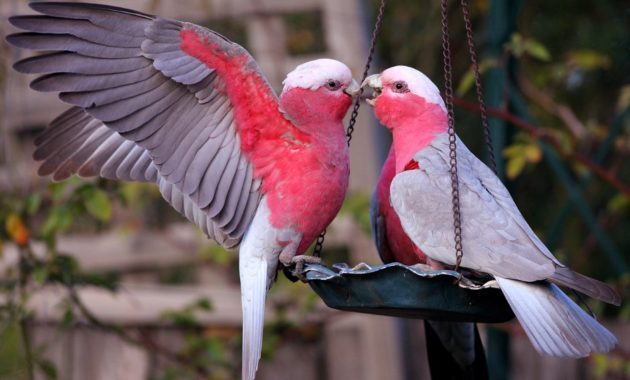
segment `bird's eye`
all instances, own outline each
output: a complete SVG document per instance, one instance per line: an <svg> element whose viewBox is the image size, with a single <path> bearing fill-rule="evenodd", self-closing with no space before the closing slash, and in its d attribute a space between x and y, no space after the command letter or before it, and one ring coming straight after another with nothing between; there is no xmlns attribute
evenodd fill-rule
<svg viewBox="0 0 630 380"><path fill-rule="evenodd" d="M404 93L409 91L407 83L403 81L397 81L392 84L392 88L394 92L400 93Z"/></svg>
<svg viewBox="0 0 630 380"><path fill-rule="evenodd" d="M339 89L341 87L341 83L338 81L334 80L330 79L332 80L328 80L325 87L332 91Z"/></svg>

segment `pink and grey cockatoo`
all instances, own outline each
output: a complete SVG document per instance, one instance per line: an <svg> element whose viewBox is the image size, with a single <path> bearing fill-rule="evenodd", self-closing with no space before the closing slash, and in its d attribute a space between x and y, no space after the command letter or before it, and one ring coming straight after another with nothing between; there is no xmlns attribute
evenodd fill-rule
<svg viewBox="0 0 630 380"><path fill-rule="evenodd" d="M485 355L478 331L474 323L450 322L431 320L426 320L424 324L431 373L434 378L476 378L487 377L487 370L485 360ZM370 216L373 236L380 258L384 263L397 262L410 266L420 264L435 264L415 245L404 231L399 218L390 202L390 190L391 184L396 174L396 163L395 150L392 146L382 168L370 205Z"/></svg>
<svg viewBox="0 0 630 380"><path fill-rule="evenodd" d="M15 69L24 73L46 74L30 83L34 90L60 92L60 99L75 106L52 122L36 142L35 159L43 161L38 173L60 180L74 174L124 180L154 182L167 202L225 248L239 247L239 261L243 315L243 380L254 379L261 353L265 296L275 278L279 262L286 265L303 253L337 213L345 195L349 177L348 154L342 120L352 102L350 94L359 89L346 65L330 59L321 59L302 64L287 76L279 99L274 93L254 60L246 50L217 33L190 23L157 17L127 9L93 4L36 2L29 5L41 15L11 17L10 23L29 32L10 35L7 40L17 47L50 52L15 63Z"/></svg>
<svg viewBox="0 0 630 380"><path fill-rule="evenodd" d="M542 353L555 356L572 357L583 357L595 352L607 352L615 346L617 339L604 327L587 314L559 289L558 284L615 305L620 303L619 295L609 286L601 282L574 272L558 261L539 239L526 222L502 182L457 139L457 153L464 253L461 267L490 274L494 277L535 348ZM405 232L417 248L434 262L452 266L456 263L452 211L448 128L446 108L437 88L425 75L415 69L403 66L397 66L367 78L362 85L372 87L375 96L367 101L374 106L376 117L392 132L396 174L390 186L390 200Z"/></svg>

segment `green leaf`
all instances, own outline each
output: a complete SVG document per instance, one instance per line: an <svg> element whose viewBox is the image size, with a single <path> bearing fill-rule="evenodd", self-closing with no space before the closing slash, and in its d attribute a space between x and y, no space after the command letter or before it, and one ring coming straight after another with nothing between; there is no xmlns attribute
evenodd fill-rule
<svg viewBox="0 0 630 380"><path fill-rule="evenodd" d="M196 328L200 326L200 323L192 311L188 309L178 311L171 311L173 310L163 312L161 316L162 319L171 322L176 326L182 328Z"/></svg>
<svg viewBox="0 0 630 380"><path fill-rule="evenodd" d="M514 144L509 146L503 150L503 156L507 158L509 158L523 155L523 145L521 144Z"/></svg>
<svg viewBox="0 0 630 380"><path fill-rule="evenodd" d="M112 212L111 209L111 203L106 193L102 190L95 188L87 195L84 201L85 206L88 212L93 216L99 220L105 222L110 221Z"/></svg>
<svg viewBox="0 0 630 380"><path fill-rule="evenodd" d="M591 359L592 365L592 374L595 379L600 379L604 378L610 367L610 361L606 355L597 353L597 354L592 355Z"/></svg>
<svg viewBox="0 0 630 380"><path fill-rule="evenodd" d="M464 75L457 86L456 93L458 96L462 96L466 94L470 89L473 85L475 81L474 76L472 69L469 69Z"/></svg>
<svg viewBox="0 0 630 380"><path fill-rule="evenodd" d="M54 201L58 201L63 197L66 184L65 182L53 182L48 185L48 191L50 192L51 196Z"/></svg>
<svg viewBox="0 0 630 380"><path fill-rule="evenodd" d="M108 274L94 273L89 273L85 274L80 274L78 280L82 284L90 285L102 288L113 292L118 289L118 276L112 273Z"/></svg>
<svg viewBox="0 0 630 380"><path fill-rule="evenodd" d="M69 304L68 306L65 310L62 318L60 322L61 327L64 328L69 328L73 325L75 318L74 313L71 306Z"/></svg>
<svg viewBox="0 0 630 380"><path fill-rule="evenodd" d="M57 375L57 370L54 364L50 361L46 359L40 359L37 364L39 368L43 373L45 375L47 379L54 380L58 378Z"/></svg>
<svg viewBox="0 0 630 380"><path fill-rule="evenodd" d="M510 51L511 51L514 56L519 57L523 54L524 49L524 45L523 38L519 33L513 33L509 42L507 43L506 44L506 48Z"/></svg>
<svg viewBox="0 0 630 380"><path fill-rule="evenodd" d="M551 59L551 55L544 45L539 42L532 39L526 39L524 46L524 51L530 56L539 60L547 62Z"/></svg>
<svg viewBox="0 0 630 380"><path fill-rule="evenodd" d="M506 169L506 175L509 179L513 179L517 177L524 169L527 162L524 156L515 156L507 160Z"/></svg>
<svg viewBox="0 0 630 380"><path fill-rule="evenodd" d="M472 66L464 75L460 81L456 90L457 96L462 96L466 94L473 86L475 82L474 73ZM480 76L486 72L491 68L497 66L498 62L495 58L487 58L482 60L479 64L479 70Z"/></svg>
<svg viewBox="0 0 630 380"><path fill-rule="evenodd" d="M48 277L48 270L45 266L40 266L35 269L32 274L33 279L36 283L41 284L45 283Z"/></svg>
<svg viewBox="0 0 630 380"><path fill-rule="evenodd" d="M619 213L630 212L630 200L625 194L619 193L614 196L614 197L610 199L607 205L607 209L612 212Z"/></svg>
<svg viewBox="0 0 630 380"><path fill-rule="evenodd" d="M210 311L212 308L212 304L210 300L206 298L201 298L197 300L195 304L196 308L203 310Z"/></svg>
<svg viewBox="0 0 630 380"><path fill-rule="evenodd" d="M47 218L42 228L42 234L46 237L50 237L57 233L66 231L72 224L74 219L70 211L67 206L63 205L53 208Z"/></svg>
<svg viewBox="0 0 630 380"><path fill-rule="evenodd" d="M199 258L202 260L207 260L212 262L223 266L227 266L235 260L235 256L234 253L228 251L222 247L217 245L210 245L203 249L199 254Z"/></svg>
<svg viewBox="0 0 630 380"><path fill-rule="evenodd" d="M26 202L26 211L28 215L33 215L38 211L41 204L41 195L37 193L34 193L27 197Z"/></svg>
<svg viewBox="0 0 630 380"><path fill-rule="evenodd" d="M528 162L532 163L536 163L540 161L542 157L542 151L538 145L534 143L524 146L523 151L525 157Z"/></svg>
<svg viewBox="0 0 630 380"><path fill-rule="evenodd" d="M592 50L577 50L569 53L567 57L567 64L573 67L585 70L589 70L604 69L609 68L611 63L610 58L606 55L602 53Z"/></svg>

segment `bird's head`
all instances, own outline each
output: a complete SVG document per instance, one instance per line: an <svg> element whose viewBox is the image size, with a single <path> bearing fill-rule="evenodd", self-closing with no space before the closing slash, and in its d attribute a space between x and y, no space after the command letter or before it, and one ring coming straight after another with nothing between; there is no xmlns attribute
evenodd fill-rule
<svg viewBox="0 0 630 380"><path fill-rule="evenodd" d="M292 119L301 124L311 121L341 121L345 115L352 102L352 97L358 94L360 88L358 84L352 77L350 69L344 64L338 61L330 59L319 59L301 64L288 74L283 83L283 90L280 96L280 101L282 108Z"/></svg>
<svg viewBox="0 0 630 380"><path fill-rule="evenodd" d="M421 72L413 68L405 66L396 66L386 70L379 74L368 76L361 85L361 89L368 88L372 90L372 95L365 100L375 108L376 117L388 128L394 128L399 124L405 124L414 123L430 115L438 117L446 115L446 109L438 88L428 77Z"/></svg>

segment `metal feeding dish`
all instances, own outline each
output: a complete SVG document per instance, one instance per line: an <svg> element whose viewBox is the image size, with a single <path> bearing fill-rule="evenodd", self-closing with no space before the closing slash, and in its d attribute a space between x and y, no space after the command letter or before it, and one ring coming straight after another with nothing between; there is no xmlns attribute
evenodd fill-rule
<svg viewBox="0 0 630 380"><path fill-rule="evenodd" d="M496 283L491 277L478 278L466 275L458 282L460 273L450 270L426 270L421 266L406 266L397 262L379 266L372 266L362 263L352 269L345 264L334 264L332 268L318 264L306 264L303 273L308 283L329 307L340 310L401 317L448 321L495 323L506 322L515 316Z"/></svg>

